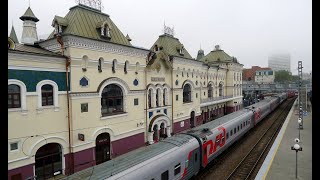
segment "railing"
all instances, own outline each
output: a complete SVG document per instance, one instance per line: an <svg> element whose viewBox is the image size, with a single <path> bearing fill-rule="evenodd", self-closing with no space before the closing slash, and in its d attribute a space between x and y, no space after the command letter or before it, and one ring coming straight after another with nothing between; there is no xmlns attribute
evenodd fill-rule
<svg viewBox="0 0 320 180"><path fill-rule="evenodd" d="M203 99L200 100L200 103L204 103L216 101L224 99L232 98L234 96L231 95L229 96L222 96L209 98Z"/></svg>

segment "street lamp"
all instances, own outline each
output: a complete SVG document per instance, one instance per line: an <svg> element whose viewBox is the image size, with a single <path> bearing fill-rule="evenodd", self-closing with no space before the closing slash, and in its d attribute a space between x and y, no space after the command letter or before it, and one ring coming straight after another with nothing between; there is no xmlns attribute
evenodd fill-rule
<svg viewBox="0 0 320 180"><path fill-rule="evenodd" d="M300 102L301 104L300 103L299 114L299 119L301 119L301 125L299 125L299 129L303 129L303 115L302 102Z"/></svg>
<svg viewBox="0 0 320 180"><path fill-rule="evenodd" d="M300 118L298 118L298 122L299 128L298 127L299 131L299 140L300 138L300 130L302 119Z"/></svg>
<svg viewBox="0 0 320 180"><path fill-rule="evenodd" d="M294 146L291 146L291 150L295 150L296 152L296 180L297 178L298 168L297 155L298 151L302 151L302 146L301 148L299 144L294 144ZM296 142L300 140L296 138L295 141Z"/></svg>

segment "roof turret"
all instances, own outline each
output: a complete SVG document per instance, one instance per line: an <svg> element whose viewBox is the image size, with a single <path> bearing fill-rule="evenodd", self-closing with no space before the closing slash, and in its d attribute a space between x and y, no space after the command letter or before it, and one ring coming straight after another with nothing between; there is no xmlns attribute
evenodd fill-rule
<svg viewBox="0 0 320 180"><path fill-rule="evenodd" d="M39 20L34 14L30 7L28 7L28 8L24 14L24 15L19 18L23 21L26 20L31 20L35 22L38 22Z"/></svg>

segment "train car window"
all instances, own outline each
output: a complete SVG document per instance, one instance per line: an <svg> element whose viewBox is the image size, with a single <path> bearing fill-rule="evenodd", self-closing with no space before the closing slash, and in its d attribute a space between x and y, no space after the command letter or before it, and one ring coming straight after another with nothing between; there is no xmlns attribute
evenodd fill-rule
<svg viewBox="0 0 320 180"><path fill-rule="evenodd" d="M243 122L243 126L245 126L245 122Z"/></svg>
<svg viewBox="0 0 320 180"><path fill-rule="evenodd" d="M181 167L180 163L176 165L175 164L174 170L174 174L175 176L181 172Z"/></svg>
<svg viewBox="0 0 320 180"><path fill-rule="evenodd" d="M216 143L217 146L220 145L220 140L218 139L217 138Z"/></svg>
<svg viewBox="0 0 320 180"><path fill-rule="evenodd" d="M239 124L237 128L238 128L238 132L239 130Z"/></svg>
<svg viewBox="0 0 320 180"><path fill-rule="evenodd" d="M164 172L161 174L161 180L169 180L169 175L168 170Z"/></svg>
<svg viewBox="0 0 320 180"><path fill-rule="evenodd" d="M197 153L195 153L195 162L197 162Z"/></svg>
<svg viewBox="0 0 320 180"><path fill-rule="evenodd" d="M242 124L241 122L240 129L242 129Z"/></svg>
<svg viewBox="0 0 320 180"><path fill-rule="evenodd" d="M234 135L236 132L236 128L234 128Z"/></svg>
<svg viewBox="0 0 320 180"><path fill-rule="evenodd" d="M233 135L233 131L231 129L230 134L231 137Z"/></svg>
<svg viewBox="0 0 320 180"><path fill-rule="evenodd" d="M227 140L229 136L227 135L229 135L227 131L226 138Z"/></svg>

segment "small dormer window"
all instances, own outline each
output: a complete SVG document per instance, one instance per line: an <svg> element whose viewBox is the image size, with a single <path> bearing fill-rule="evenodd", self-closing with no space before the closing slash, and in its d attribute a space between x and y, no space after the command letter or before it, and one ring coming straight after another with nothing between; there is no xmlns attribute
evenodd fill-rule
<svg viewBox="0 0 320 180"><path fill-rule="evenodd" d="M102 36L106 37L111 38L110 32L111 30L108 24L107 23L105 24L101 27L101 36Z"/></svg>
<svg viewBox="0 0 320 180"><path fill-rule="evenodd" d="M62 32L62 26L57 23L55 23L55 34L61 34Z"/></svg>
<svg viewBox="0 0 320 180"><path fill-rule="evenodd" d="M154 51L158 51L159 50L157 45L154 46Z"/></svg>
<svg viewBox="0 0 320 180"><path fill-rule="evenodd" d="M182 46L179 52L182 56L184 53L184 47Z"/></svg>

